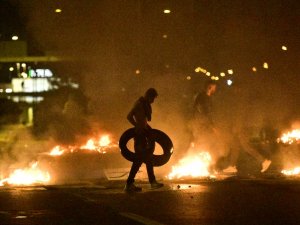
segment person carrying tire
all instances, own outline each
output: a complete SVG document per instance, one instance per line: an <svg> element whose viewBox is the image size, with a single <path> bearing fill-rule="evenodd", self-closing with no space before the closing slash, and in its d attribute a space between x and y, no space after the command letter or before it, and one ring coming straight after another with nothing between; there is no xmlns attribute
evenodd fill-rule
<svg viewBox="0 0 300 225"><path fill-rule="evenodd" d="M151 128L148 123L151 119L152 110L151 106L158 94L154 88L150 88L145 92L144 96L140 97L135 103L133 107L130 111L127 116L128 121L135 127L134 148L135 152L137 156L133 162L129 174L124 190L127 192L138 192L143 189L134 185L134 179L137 173L143 162L145 162L147 170L148 178L150 184L152 189L159 188L163 186L163 184L157 182L155 176L152 162L153 148L151 148L151 136L149 131Z"/></svg>

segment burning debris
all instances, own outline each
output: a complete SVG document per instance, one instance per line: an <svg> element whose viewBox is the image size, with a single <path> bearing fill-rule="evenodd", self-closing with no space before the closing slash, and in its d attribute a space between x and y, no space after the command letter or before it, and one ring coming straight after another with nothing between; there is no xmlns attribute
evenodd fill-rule
<svg viewBox="0 0 300 225"><path fill-rule="evenodd" d="M0 186L3 186L7 184L10 185L30 185L35 184L48 183L50 180L50 174L46 171L40 170L38 162L34 162L30 167L23 169L17 169L12 172L9 176L10 177L0 180Z"/></svg>
<svg viewBox="0 0 300 225"><path fill-rule="evenodd" d="M296 168L288 170L282 170L281 173L288 176L292 176L299 175L300 173L300 167L296 167Z"/></svg>
<svg viewBox="0 0 300 225"><path fill-rule="evenodd" d="M166 177L169 179L187 178L189 177L193 178L200 177L209 177L210 175L209 169L211 162L211 155L207 152L200 152L196 154L190 154L182 159L181 159L177 165L172 167L172 172Z"/></svg>
<svg viewBox="0 0 300 225"><path fill-rule="evenodd" d="M19 168L14 170L7 176L2 175L2 179L0 179L0 186L9 185L29 185L44 184L48 184L53 181L53 178L51 170L52 161L51 158L65 155L70 154L77 152L82 152L81 156L87 152L85 151L103 154L107 153L108 149L117 148L118 145L113 143L109 135L101 135L98 139L94 138L90 138L85 144L77 146L71 146L65 147L58 145L48 152L41 154L37 161L31 163L29 167L23 168ZM46 165L47 169L43 169L41 165ZM41 156L48 156L46 159Z"/></svg>
<svg viewBox="0 0 300 225"><path fill-rule="evenodd" d="M83 150L95 151L99 153L103 154L107 153L107 149L111 148L115 148L119 145L112 143L111 139L109 135L103 135L98 139L92 138L88 139L88 140L85 144L80 146L81 147L75 146L69 146L65 147L58 145L53 148L50 152L49 155L54 156L59 156L68 153L72 153L76 151Z"/></svg>
<svg viewBox="0 0 300 225"><path fill-rule="evenodd" d="M277 141L280 143L287 144L295 144L293 143L299 144L300 142L300 129L295 129L293 130L283 134Z"/></svg>

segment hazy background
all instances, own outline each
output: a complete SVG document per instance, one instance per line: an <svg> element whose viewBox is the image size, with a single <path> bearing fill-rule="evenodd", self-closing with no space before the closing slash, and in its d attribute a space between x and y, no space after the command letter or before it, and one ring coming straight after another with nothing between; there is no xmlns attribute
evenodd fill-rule
<svg viewBox="0 0 300 225"><path fill-rule="evenodd" d="M214 100L216 117L219 126L226 129L236 123L237 115L242 115L245 120L254 126L261 126L267 117L277 129L289 129L299 118L299 98L300 94L299 83L299 64L300 4L297 0L240 1L236 0L222 1L216 0L158 1L136 0L92 0L88 1L76 0L53 1L39 0L22 1L13 0L9 1L16 9L30 45L30 54L59 55L76 59L71 62L52 65L59 76L71 77L79 83L84 96L87 109L86 126L99 127L104 130L110 130L117 139L130 126L125 117L136 99L143 95L147 88L152 87L158 89L159 97L153 106L153 118L152 127L165 131L174 142L178 156L185 152L189 144L190 136L187 123L190 119L194 96L203 86L208 77L201 73L195 73L195 68L199 66L216 75L231 69L235 74L220 79L218 90ZM230 88L225 81L230 78L234 81ZM269 69L263 69L263 62L268 62ZM162 12L167 8L171 10L170 15ZM280 49L283 45L288 47L287 52ZM56 8L62 9L61 13L54 13ZM252 67L257 67L257 72L252 72Z"/></svg>

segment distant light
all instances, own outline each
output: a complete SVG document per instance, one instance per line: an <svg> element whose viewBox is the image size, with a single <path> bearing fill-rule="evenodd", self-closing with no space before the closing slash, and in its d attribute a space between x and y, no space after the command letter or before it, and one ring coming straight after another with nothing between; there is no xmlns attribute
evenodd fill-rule
<svg viewBox="0 0 300 225"><path fill-rule="evenodd" d="M4 90L2 89L0 89L0 93L3 93Z"/></svg>
<svg viewBox="0 0 300 225"><path fill-rule="evenodd" d="M263 65L263 68L268 69L269 68L268 63L265 62Z"/></svg>
<svg viewBox="0 0 300 225"><path fill-rule="evenodd" d="M7 93L12 93L12 89L10 88L8 88L4 91Z"/></svg>
<svg viewBox="0 0 300 225"><path fill-rule="evenodd" d="M224 77L225 75L224 71L223 73L222 71L220 74L221 77Z"/></svg>
<svg viewBox="0 0 300 225"><path fill-rule="evenodd" d="M170 14L171 12L171 10L169 9L164 9L163 13L164 12L166 14Z"/></svg>
<svg viewBox="0 0 300 225"><path fill-rule="evenodd" d="M56 13L61 13L62 11L62 10L58 8L56 9L55 10Z"/></svg>
<svg viewBox="0 0 300 225"><path fill-rule="evenodd" d="M14 71L14 67L10 67L9 70L10 71Z"/></svg>
<svg viewBox="0 0 300 225"><path fill-rule="evenodd" d="M187 76L186 78L187 80L191 80L191 76Z"/></svg>
<svg viewBox="0 0 300 225"><path fill-rule="evenodd" d="M227 79L227 85L230 86L232 85L233 81L229 79L228 81Z"/></svg>
<svg viewBox="0 0 300 225"><path fill-rule="evenodd" d="M167 65L166 63L165 68L169 68L170 67L168 63Z"/></svg>
<svg viewBox="0 0 300 225"><path fill-rule="evenodd" d="M232 75L233 74L233 70L231 69L230 69L227 71L229 72L227 73Z"/></svg>
<svg viewBox="0 0 300 225"><path fill-rule="evenodd" d="M219 77L215 76L211 76L212 81L213 80L217 80L215 81L219 80Z"/></svg>
<svg viewBox="0 0 300 225"><path fill-rule="evenodd" d="M285 51L287 51L287 47L286 46L282 46L282 50Z"/></svg>
<svg viewBox="0 0 300 225"><path fill-rule="evenodd" d="M195 72L201 72L205 74L208 72L203 68L199 67L198 66L195 70Z"/></svg>
<svg viewBox="0 0 300 225"><path fill-rule="evenodd" d="M252 71L255 72L257 71L257 68L256 67L252 67Z"/></svg>
<svg viewBox="0 0 300 225"><path fill-rule="evenodd" d="M140 74L140 70L136 70L135 72L136 74Z"/></svg>
<svg viewBox="0 0 300 225"><path fill-rule="evenodd" d="M19 37L15 35L13 37L12 35L12 40L16 41L17 39L18 41Z"/></svg>
<svg viewBox="0 0 300 225"><path fill-rule="evenodd" d="M210 72L206 72L206 75L209 76L211 75Z"/></svg>
<svg viewBox="0 0 300 225"><path fill-rule="evenodd" d="M22 63L21 66L21 67L26 68L26 63Z"/></svg>
<svg viewBox="0 0 300 225"><path fill-rule="evenodd" d="M166 35L165 33L163 36L164 39L167 39L168 37L167 33Z"/></svg>
<svg viewBox="0 0 300 225"><path fill-rule="evenodd" d="M22 79L23 78L27 78L28 77L27 73L23 72L21 74Z"/></svg>

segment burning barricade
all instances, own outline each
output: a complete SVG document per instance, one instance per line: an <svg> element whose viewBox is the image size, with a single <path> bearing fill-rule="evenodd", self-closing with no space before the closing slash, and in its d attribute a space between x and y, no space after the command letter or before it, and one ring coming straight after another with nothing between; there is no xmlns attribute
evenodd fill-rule
<svg viewBox="0 0 300 225"><path fill-rule="evenodd" d="M300 173L300 166L299 168L300 162L300 129L293 129L293 130L283 133L277 140L277 142L283 145L285 149L284 148L285 153L284 156L284 165L285 163L284 169L281 170L281 173L287 176L298 176Z"/></svg>
<svg viewBox="0 0 300 225"><path fill-rule="evenodd" d="M0 182L0 186L9 185L41 185L58 183L63 182L68 182L74 180L78 180L93 178L103 178L104 174L101 168L105 165L107 166L109 159L104 159L104 155L109 152L115 155L119 155L118 145L114 143L109 135L101 135L98 139L92 138L88 139L85 144L77 146L62 146L58 145L54 147L48 152L44 152L38 155L36 160L27 166L15 166L15 168L9 169L1 173Z"/></svg>

